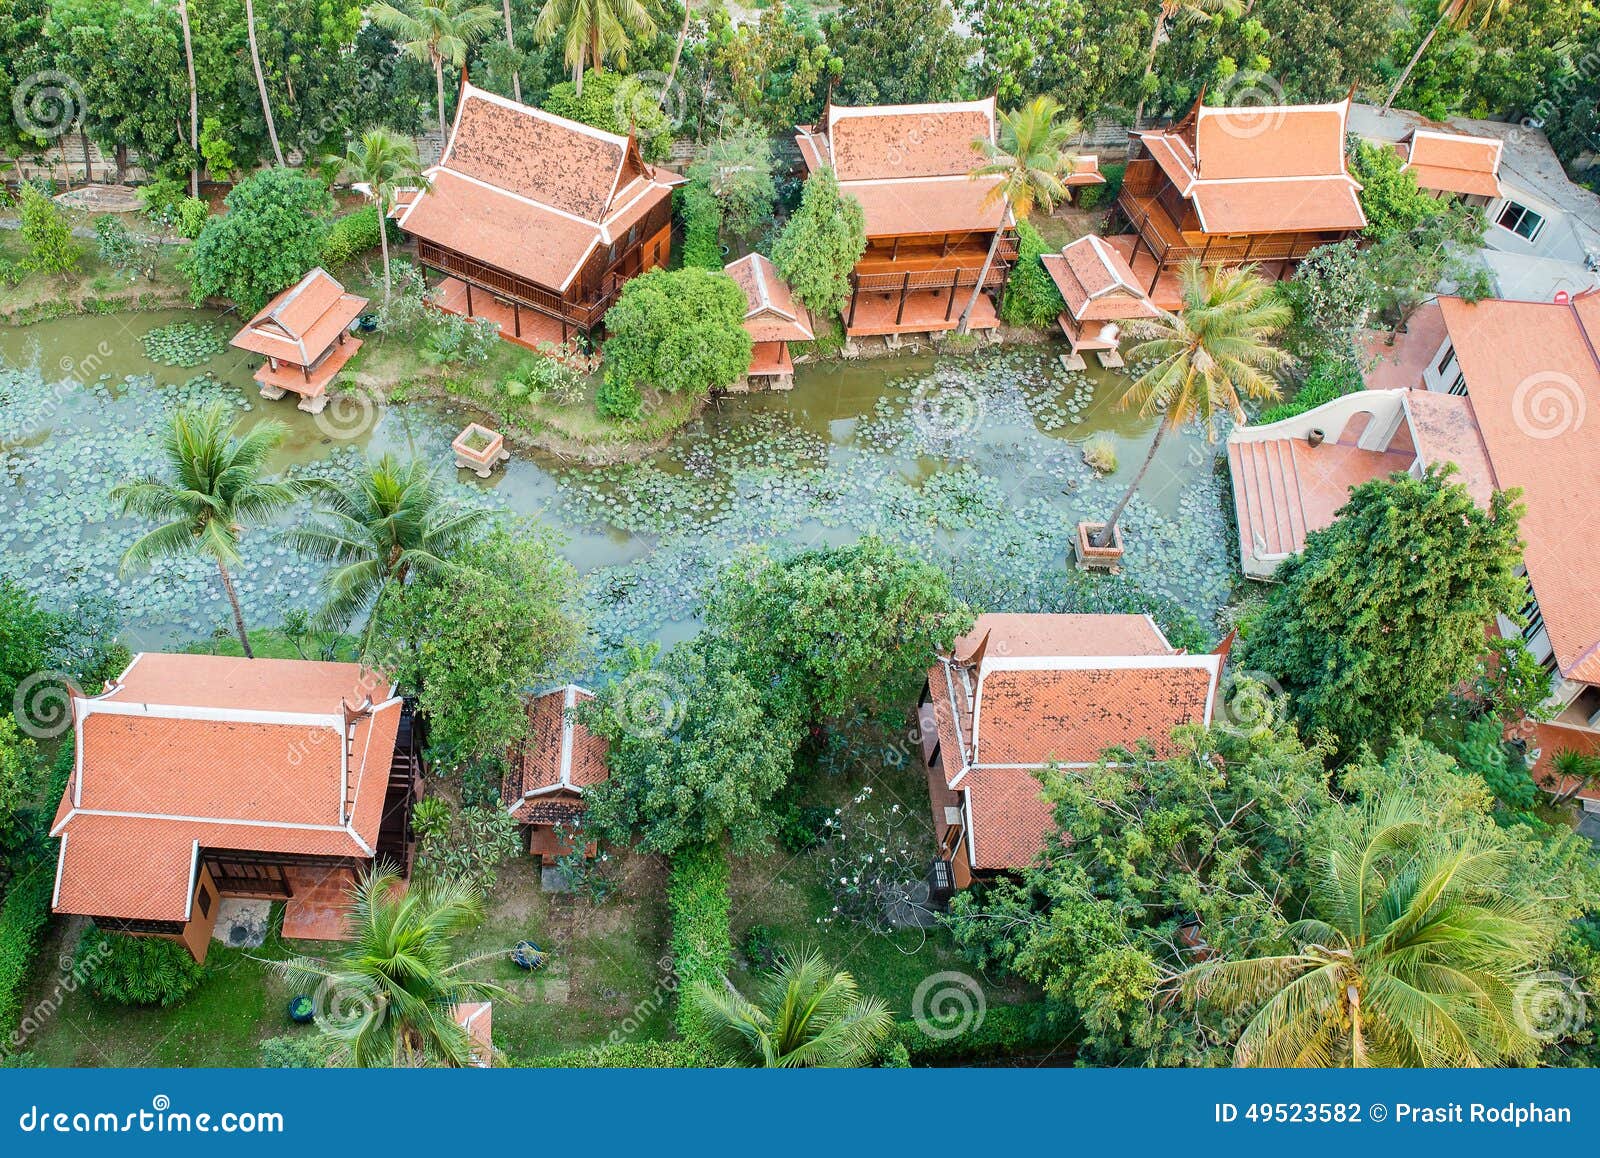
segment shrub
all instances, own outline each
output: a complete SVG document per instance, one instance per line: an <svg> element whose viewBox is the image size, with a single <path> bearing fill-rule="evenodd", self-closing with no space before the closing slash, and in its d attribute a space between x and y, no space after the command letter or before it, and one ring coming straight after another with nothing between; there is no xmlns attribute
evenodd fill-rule
<svg viewBox="0 0 1600 1158"><path fill-rule="evenodd" d="M377 205L367 205L347 215L335 219L321 245L321 265L330 269L342 265L379 246L381 238Z"/></svg>
<svg viewBox="0 0 1600 1158"><path fill-rule="evenodd" d="M1344 395L1365 388L1360 371L1353 358L1332 350L1319 350L1310 360L1305 381L1293 399L1268 408L1262 412L1256 420L1258 424L1268 424L1296 416Z"/></svg>
<svg viewBox="0 0 1600 1158"><path fill-rule="evenodd" d="M1065 307L1064 299L1042 264L1041 256L1053 251L1034 227L1027 220L1020 220L1017 226L1019 238L1019 254L1016 267L1008 278L1000 310L1001 317L1007 324L1038 329L1049 329Z"/></svg>
<svg viewBox="0 0 1600 1158"><path fill-rule="evenodd" d="M156 937L109 934L96 928L85 932L78 945L76 959L93 992L101 999L128 1006L170 1006L187 996L205 978L205 970L179 942Z"/></svg>
<svg viewBox="0 0 1600 1158"><path fill-rule="evenodd" d="M945 1027L904 1021L897 1025L897 1037L906 1050L910 1062L925 1065L1012 1057L1035 1051L1056 1050L1064 1042L1064 1034L1051 1024L1046 1006L1042 1003L1026 1003L1015 1005L990 1005L984 1008L982 1018L954 1036L949 1035Z"/></svg>
<svg viewBox="0 0 1600 1158"><path fill-rule="evenodd" d="M71 227L60 209L51 198L29 182L21 187L20 234L28 249L27 266L35 271L47 274L65 273L74 270L82 257L81 251L71 233Z"/></svg>
<svg viewBox="0 0 1600 1158"><path fill-rule="evenodd" d="M585 1050L575 1050L516 1063L525 1068L635 1068L646 1069L707 1067L714 1063L701 1045L690 1041L642 1041L613 1043Z"/></svg>
<svg viewBox="0 0 1600 1158"><path fill-rule="evenodd" d="M100 259L117 272L148 276L153 272L157 245L151 240L134 235L115 216L101 215L94 219L97 249Z"/></svg>
<svg viewBox="0 0 1600 1158"><path fill-rule="evenodd" d="M275 294L293 284L317 263L336 203L324 184L300 170L276 168L261 171L236 186L226 197L227 214L206 221L190 253L188 265L196 305L208 297L225 297L237 303L246 314L256 312Z"/></svg>
<svg viewBox="0 0 1600 1158"><path fill-rule="evenodd" d="M700 1042L703 1027L691 1004L682 1000L683 993L699 981L719 985L733 961L729 924L729 868L721 844L707 843L682 847L672 858L667 885L667 897L672 923L671 946L680 999L676 1015L679 1031L689 1041Z"/></svg>
<svg viewBox="0 0 1600 1158"><path fill-rule="evenodd" d="M615 420L630 420L638 417L642 408L642 395L637 386L619 375L607 373L596 392L596 408L601 416Z"/></svg>
<svg viewBox="0 0 1600 1158"><path fill-rule="evenodd" d="M261 1067L266 1068L328 1068L334 1065L333 1058L343 1043L333 1036L309 1028L298 1032L265 1039L260 1044Z"/></svg>
<svg viewBox="0 0 1600 1158"><path fill-rule="evenodd" d="M22 990L28 979L40 935L49 920L54 878L45 865L38 865L31 873L14 878L0 910L0 1030L10 1031L18 1015Z"/></svg>
<svg viewBox="0 0 1600 1158"><path fill-rule="evenodd" d="M692 183L681 189L678 195L678 209L684 228L683 264L687 267L695 267L720 270L724 266L720 246L721 210L717 199L704 184Z"/></svg>
<svg viewBox="0 0 1600 1158"><path fill-rule="evenodd" d="M652 92L647 78L626 76L613 70L601 71L592 69L584 73L581 97L577 94L575 85L569 79L554 85L546 93L542 106L546 111L613 133L634 135L646 162L663 162L670 156L672 145L672 124L660 104L660 91Z"/></svg>
<svg viewBox="0 0 1600 1158"><path fill-rule="evenodd" d="M192 240L199 237L210 216L210 209L206 202L196 197L184 197L177 205L174 223L176 233L181 237Z"/></svg>
<svg viewBox="0 0 1600 1158"><path fill-rule="evenodd" d="M673 393L701 393L726 387L747 371L753 342L742 324L747 304L744 293L732 278L718 271L686 268L674 271L654 269L628 282L605 318L610 334L603 348L611 374L631 382L648 384Z"/></svg>
<svg viewBox="0 0 1600 1158"><path fill-rule="evenodd" d="M1087 186L1082 189L1078 196L1077 203L1080 209L1089 210L1095 209L1114 203L1122 185L1126 164L1117 163L1102 166L1101 172L1105 179L1104 184Z"/></svg>
<svg viewBox="0 0 1600 1158"><path fill-rule="evenodd" d="M1110 435L1101 433L1093 436L1085 442L1082 454L1084 462L1098 474L1110 474L1116 472L1118 461L1115 441Z"/></svg>
<svg viewBox="0 0 1600 1158"><path fill-rule="evenodd" d="M835 317L850 294L850 274L866 249L865 218L861 203L852 196L842 194L832 169L821 169L807 178L799 207L780 232L772 248L772 260L798 300L819 320Z"/></svg>

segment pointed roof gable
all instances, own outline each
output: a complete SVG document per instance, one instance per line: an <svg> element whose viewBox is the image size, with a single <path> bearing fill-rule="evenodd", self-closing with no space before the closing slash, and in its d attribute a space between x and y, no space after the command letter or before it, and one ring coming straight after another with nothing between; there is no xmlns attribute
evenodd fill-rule
<svg viewBox="0 0 1600 1158"><path fill-rule="evenodd" d="M365 309L369 299L345 292L343 285L319 266L303 276L296 284L274 297L229 342L233 346L303 366L311 365Z"/></svg>
<svg viewBox="0 0 1600 1158"><path fill-rule="evenodd" d="M755 342L809 341L814 339L809 313L793 299L792 292L769 259L759 253L752 253L727 264L723 269L741 288L748 302L743 323Z"/></svg>
<svg viewBox="0 0 1600 1158"><path fill-rule="evenodd" d="M1405 159L1403 167L1413 173L1420 187L1427 189L1493 198L1500 195L1498 174L1503 144L1498 138L1480 137L1417 127L1399 147Z"/></svg>
<svg viewBox="0 0 1600 1158"><path fill-rule="evenodd" d="M1041 262L1061 292L1070 314L1075 320L1120 320L1157 317L1160 312L1149 299L1125 258L1099 236L1089 235L1066 245L1060 253L1042 255Z"/></svg>

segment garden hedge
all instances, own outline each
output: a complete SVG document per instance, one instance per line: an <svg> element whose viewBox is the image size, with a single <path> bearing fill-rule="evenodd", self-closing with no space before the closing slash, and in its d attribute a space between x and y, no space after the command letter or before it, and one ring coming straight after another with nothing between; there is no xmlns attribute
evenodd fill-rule
<svg viewBox="0 0 1600 1158"><path fill-rule="evenodd" d="M1345 358L1335 351L1325 350L1316 353L1311 357L1304 382L1292 400L1278 404L1264 410L1256 420L1256 424L1263 425L1293 417L1347 394L1365 388L1359 367L1352 358Z"/></svg>
<svg viewBox="0 0 1600 1158"><path fill-rule="evenodd" d="M53 887L53 877L43 864L34 866L34 871L13 881L0 910L0 1035L8 1036L18 1017L23 989L27 981L42 931L48 923Z"/></svg>
<svg viewBox="0 0 1600 1158"><path fill-rule="evenodd" d="M698 1042L704 1039L698 1021L685 997L691 986L700 981L719 985L733 960L730 930L729 868L721 844L710 843L683 849L673 856L667 884L667 896L672 925L671 945L679 999L676 1017L679 1032L688 1040Z"/></svg>
<svg viewBox="0 0 1600 1158"><path fill-rule="evenodd" d="M1050 1022L1044 1002L1010 1005L989 1005L980 1023L952 1037L931 1035L915 1021L897 1022L895 1039L904 1044L912 1065L925 1066L1050 1054L1056 1064L1071 1064L1071 1051L1063 1032Z"/></svg>
<svg viewBox="0 0 1600 1158"><path fill-rule="evenodd" d="M1016 266L1007 281L1000 310L1001 319L1010 325L1038 329L1048 329L1053 327L1059 314L1065 309L1064 299L1042 264L1041 256L1053 251L1034 227L1025 219L1017 223L1019 254Z"/></svg>
<svg viewBox="0 0 1600 1158"><path fill-rule="evenodd" d="M380 240L377 206L369 204L347 215L334 219L321 245L320 262L325 269L332 269L344 264L380 245ZM391 241L395 237L391 231Z"/></svg>
<svg viewBox="0 0 1600 1158"><path fill-rule="evenodd" d="M698 1044L690 1041L641 1041L617 1043L587 1050L575 1050L519 1062L518 1066L528 1068L692 1068L714 1065L713 1061Z"/></svg>
<svg viewBox="0 0 1600 1158"><path fill-rule="evenodd" d="M1120 163L1103 165L1100 172L1105 179L1104 184L1085 186L1078 195L1077 205L1080 209L1089 210L1111 205L1115 200L1122 185L1126 166Z"/></svg>
<svg viewBox="0 0 1600 1158"><path fill-rule="evenodd" d="M683 266L721 270L724 266L720 246L721 211L715 196L702 184L695 183L684 187L678 195L678 206L684 229Z"/></svg>

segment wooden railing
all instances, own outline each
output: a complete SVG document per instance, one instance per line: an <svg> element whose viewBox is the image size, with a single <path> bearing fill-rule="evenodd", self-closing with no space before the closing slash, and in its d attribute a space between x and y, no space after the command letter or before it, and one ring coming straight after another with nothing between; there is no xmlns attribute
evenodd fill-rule
<svg viewBox="0 0 1600 1158"><path fill-rule="evenodd" d="M1193 258L1205 265L1241 265L1253 262L1271 262L1299 260L1330 239L1322 232L1247 235L1243 236L1207 235L1203 244L1191 243L1149 192L1139 193L1125 184L1118 196L1117 206L1160 266L1165 268Z"/></svg>
<svg viewBox="0 0 1600 1158"><path fill-rule="evenodd" d="M571 302L552 292L529 281L419 238L417 244L417 256L420 264L445 275L458 278L580 329L587 330L597 325L605 312L615 300L623 279L608 275L599 299L581 303Z"/></svg>

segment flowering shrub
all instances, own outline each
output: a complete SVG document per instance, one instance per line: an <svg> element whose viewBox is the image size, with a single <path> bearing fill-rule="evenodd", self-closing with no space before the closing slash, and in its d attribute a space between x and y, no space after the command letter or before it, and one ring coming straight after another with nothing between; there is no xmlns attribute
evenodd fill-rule
<svg viewBox="0 0 1600 1158"><path fill-rule="evenodd" d="M871 805L872 787L868 785L823 823L827 834L824 849L828 867L827 881L835 902L829 914L819 919L829 924L844 920L882 932L891 931L917 911L928 911L925 876L931 855L924 835L912 821L909 811L896 802L886 808Z"/></svg>

